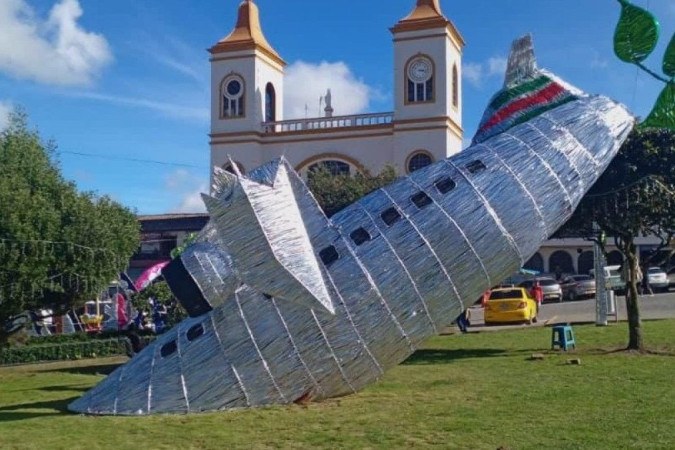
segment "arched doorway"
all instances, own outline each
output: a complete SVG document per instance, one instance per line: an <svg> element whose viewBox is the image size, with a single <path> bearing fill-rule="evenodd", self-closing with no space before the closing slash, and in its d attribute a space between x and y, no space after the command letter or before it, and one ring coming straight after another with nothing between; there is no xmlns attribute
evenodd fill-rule
<svg viewBox="0 0 675 450"><path fill-rule="evenodd" d="M578 257L578 274L588 274L594 266L594 255L592 251L583 251Z"/></svg>
<svg viewBox="0 0 675 450"><path fill-rule="evenodd" d="M558 250L551 254L549 258L549 272L562 273L575 273L572 256L567 252L562 250Z"/></svg>
<svg viewBox="0 0 675 450"><path fill-rule="evenodd" d="M607 265L621 265L623 262L623 256L620 251L616 250L614 250L607 255Z"/></svg>
<svg viewBox="0 0 675 450"><path fill-rule="evenodd" d="M349 164L342 161L336 160L324 160L313 164L309 166L308 170L308 174L312 174L311 173L321 169L327 170L330 174L334 176L343 175L350 175L351 170Z"/></svg>
<svg viewBox="0 0 675 450"><path fill-rule="evenodd" d="M524 265L523 268L529 270L540 272L544 272L544 262L543 258L540 253L536 252Z"/></svg>

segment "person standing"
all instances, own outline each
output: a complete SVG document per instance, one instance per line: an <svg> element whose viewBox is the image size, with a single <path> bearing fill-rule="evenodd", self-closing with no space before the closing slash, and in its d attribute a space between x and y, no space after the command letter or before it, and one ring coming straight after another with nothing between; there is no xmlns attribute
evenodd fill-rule
<svg viewBox="0 0 675 450"><path fill-rule="evenodd" d="M467 316L467 311L469 310L464 309L456 319L455 321L459 329L462 333L466 333L468 332L468 328L470 324L469 320Z"/></svg>
<svg viewBox="0 0 675 450"><path fill-rule="evenodd" d="M491 293L491 289L487 289L482 295L481 300L481 307L484 308L486 307L490 297Z"/></svg>
<svg viewBox="0 0 675 450"><path fill-rule="evenodd" d="M540 307L543 301L543 290L540 284L539 280L535 280L531 290L530 294L535 301L537 305L537 314L539 313Z"/></svg>
<svg viewBox="0 0 675 450"><path fill-rule="evenodd" d="M642 294L646 296L648 291L650 296L653 296L653 291L649 281L648 267L644 267L642 271Z"/></svg>

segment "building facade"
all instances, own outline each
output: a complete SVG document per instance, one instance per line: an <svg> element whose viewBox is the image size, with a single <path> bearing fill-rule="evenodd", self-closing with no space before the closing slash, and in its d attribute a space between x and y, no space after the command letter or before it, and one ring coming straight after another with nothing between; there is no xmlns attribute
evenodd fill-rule
<svg viewBox="0 0 675 450"><path fill-rule="evenodd" d="M392 26L394 61L394 111L344 116L333 116L333 102L339 108L341 93L333 91L326 96L325 115L321 117L285 120L283 111L285 62L263 35L257 5L251 0L245 0L239 6L237 22L233 31L209 49L211 56L211 165L234 171L233 164L243 173L282 155L304 176L308 171L322 164L335 173L352 173L366 170L374 174L387 165L393 165L399 173L405 174L461 151L463 135L462 124L461 60L464 41L452 22L443 15L438 0L417 0L411 13Z"/></svg>

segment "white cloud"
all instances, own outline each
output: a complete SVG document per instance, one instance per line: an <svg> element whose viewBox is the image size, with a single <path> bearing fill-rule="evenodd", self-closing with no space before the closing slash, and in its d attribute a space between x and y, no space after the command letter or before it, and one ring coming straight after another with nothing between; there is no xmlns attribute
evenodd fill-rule
<svg viewBox="0 0 675 450"><path fill-rule="evenodd" d="M481 84L482 79L483 75L483 66L479 63L474 63L468 62L463 64L462 71L463 78L470 83L477 86Z"/></svg>
<svg viewBox="0 0 675 450"><path fill-rule="evenodd" d="M507 66L507 59L502 57L492 57L488 59L487 65L488 71L487 70L488 76L501 76L505 74Z"/></svg>
<svg viewBox="0 0 675 450"><path fill-rule="evenodd" d="M319 99L326 94L327 89L331 88L332 100L332 105L334 109L334 115L345 115L361 113L367 110L371 99L378 95L376 90L355 77L347 65L343 62L330 63L325 61L317 64L298 61L285 68L285 83L284 114L286 119L303 118L306 113L308 117L323 116L323 105L319 108Z"/></svg>
<svg viewBox="0 0 675 450"><path fill-rule="evenodd" d="M208 192L206 184L193 191L185 194L177 208L175 208L174 212L187 213L202 213L206 212L206 208L200 194Z"/></svg>
<svg viewBox="0 0 675 450"><path fill-rule="evenodd" d="M9 115L13 109L11 104L9 103L0 101L0 130L1 130L5 129L8 124Z"/></svg>
<svg viewBox="0 0 675 450"><path fill-rule="evenodd" d="M167 116L179 119L189 119L204 122L208 121L210 117L210 111L208 106L194 106L184 105L162 102L141 98L103 94L92 92L68 92L66 95L111 103L124 106L147 109L161 113Z"/></svg>
<svg viewBox="0 0 675 450"><path fill-rule="evenodd" d="M112 53L106 40L102 35L86 31L77 22L83 12L78 0L62 0L53 6L47 19L39 18L25 0L0 0L0 71L20 79L27 79L50 85L88 85L112 59Z"/></svg>
<svg viewBox="0 0 675 450"><path fill-rule="evenodd" d="M170 210L175 213L197 213L206 212L205 206L201 198L201 193L209 193L208 184L203 178L188 170L184 169L177 169L165 177L164 181L165 189L170 192L173 197L179 199Z"/></svg>
<svg viewBox="0 0 675 450"><path fill-rule="evenodd" d="M504 57L492 57L482 63L474 63L470 62L464 63L462 71L463 77L468 82L476 87L481 87L484 81L490 78L502 76L506 73L507 61Z"/></svg>

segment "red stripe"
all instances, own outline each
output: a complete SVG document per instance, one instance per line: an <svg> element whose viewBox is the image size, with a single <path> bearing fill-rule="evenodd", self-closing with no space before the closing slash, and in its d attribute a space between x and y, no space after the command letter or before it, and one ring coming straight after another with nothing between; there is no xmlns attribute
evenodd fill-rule
<svg viewBox="0 0 675 450"><path fill-rule="evenodd" d="M563 92L564 92L564 88L556 83L551 83L550 85L542 89L533 95L513 102L498 111L481 127L480 131L484 131L509 118L521 110L547 103L552 100Z"/></svg>

